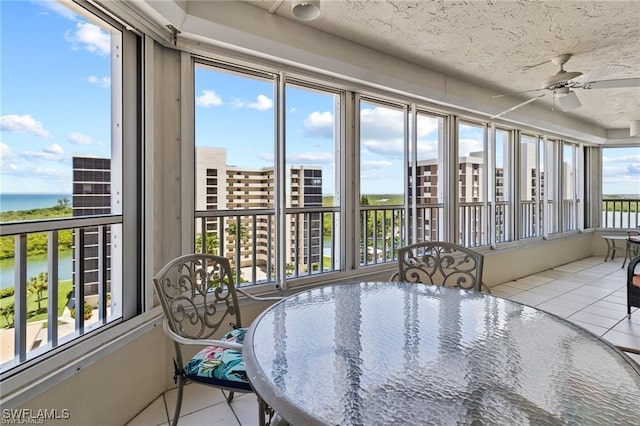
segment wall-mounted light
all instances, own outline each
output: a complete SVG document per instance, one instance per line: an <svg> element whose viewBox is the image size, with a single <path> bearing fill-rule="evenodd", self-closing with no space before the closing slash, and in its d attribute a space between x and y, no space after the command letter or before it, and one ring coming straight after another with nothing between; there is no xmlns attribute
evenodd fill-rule
<svg viewBox="0 0 640 426"><path fill-rule="evenodd" d="M630 136L640 136L640 120L632 120L630 123Z"/></svg>
<svg viewBox="0 0 640 426"><path fill-rule="evenodd" d="M317 18L320 14L320 0L292 0L292 12L295 17L301 20L305 21L309 21Z"/></svg>

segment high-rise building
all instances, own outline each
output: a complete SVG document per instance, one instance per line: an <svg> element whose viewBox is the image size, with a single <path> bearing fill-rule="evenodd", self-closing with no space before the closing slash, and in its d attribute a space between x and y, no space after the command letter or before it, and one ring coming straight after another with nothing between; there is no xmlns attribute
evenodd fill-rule
<svg viewBox="0 0 640 426"><path fill-rule="evenodd" d="M215 147L197 147L196 152L196 191L195 198L196 210L230 211L225 214L207 219L206 224L207 239L217 241L218 249L222 246L222 255L229 258L234 265L238 259L242 268L254 266L268 268L273 266L275 257L275 224L272 212L240 214L242 210L274 210L275 179L274 168L250 169L226 165L226 149ZM288 263L303 269L322 263L322 236L321 213L292 213L286 215L286 244ZM322 169L318 167L299 166L289 168L286 206L291 208L314 207L322 207Z"/></svg>
<svg viewBox="0 0 640 426"><path fill-rule="evenodd" d="M73 157L72 161L73 173L72 213L74 217L108 214L111 212L111 175L110 166L111 160L107 158L79 157ZM84 241L82 259L85 268L76 268L74 263L73 271L83 270L84 286L85 295L93 295L98 293L99 269L98 261L99 249L98 245L99 239L98 228L89 228L84 231L83 237ZM110 289L110 257L109 253L110 247L109 241L111 232L106 232L107 242L107 289ZM75 264L78 247L75 246L75 235L74 238L74 252L73 261Z"/></svg>

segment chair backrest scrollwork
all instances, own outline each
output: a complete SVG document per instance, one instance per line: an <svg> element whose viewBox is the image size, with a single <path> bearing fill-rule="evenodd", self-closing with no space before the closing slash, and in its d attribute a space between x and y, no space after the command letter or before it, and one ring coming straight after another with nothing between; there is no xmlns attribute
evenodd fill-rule
<svg viewBox="0 0 640 426"><path fill-rule="evenodd" d="M169 328L175 333L183 337L194 339L204 339L211 338L221 326L227 326L231 323L237 327L241 326L240 312L233 278L228 258L207 254L188 254L177 258L165 265L156 275L153 280L155 288L161 303Z"/></svg>
<svg viewBox="0 0 640 426"><path fill-rule="evenodd" d="M436 241L427 241L399 248L398 255L399 266L397 279L401 281L431 284L449 287L455 287L482 292L483 255L465 247L452 243Z"/></svg>

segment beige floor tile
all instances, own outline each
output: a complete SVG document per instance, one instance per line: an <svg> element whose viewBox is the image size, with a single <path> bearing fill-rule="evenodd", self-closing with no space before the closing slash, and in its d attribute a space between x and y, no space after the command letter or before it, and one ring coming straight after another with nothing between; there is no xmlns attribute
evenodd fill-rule
<svg viewBox="0 0 640 426"><path fill-rule="evenodd" d="M585 322L576 320L572 320L569 318L570 321L575 324L597 335L597 336L601 336L607 332L610 330L608 328L599 326Z"/></svg>
<svg viewBox="0 0 640 426"><path fill-rule="evenodd" d="M580 311L567 318L570 320L575 320L584 322L588 323L609 329L615 325L620 319L609 318L592 313Z"/></svg>
<svg viewBox="0 0 640 426"><path fill-rule="evenodd" d="M537 309L540 309L558 316L565 318L573 314L579 310L579 308L574 308L565 305L552 303L553 300L544 302L536 306Z"/></svg>
<svg viewBox="0 0 640 426"><path fill-rule="evenodd" d="M169 421L163 394L161 395L148 406L139 414L126 425L129 426L151 426L166 425Z"/></svg>
<svg viewBox="0 0 640 426"><path fill-rule="evenodd" d="M179 425L182 426L241 426L230 406L225 402L224 404L220 404L208 407L184 416L180 416Z"/></svg>
<svg viewBox="0 0 640 426"><path fill-rule="evenodd" d="M258 424L258 407L257 396L254 394L246 394L233 399L231 404L231 408L236 415L239 421L242 426L253 426Z"/></svg>
<svg viewBox="0 0 640 426"><path fill-rule="evenodd" d="M226 404L223 393L219 389L193 383L189 383L184 388L183 395L183 399L180 416L194 412L203 408L219 404ZM174 412L177 396L177 389L173 389L165 393L167 408L171 418Z"/></svg>
<svg viewBox="0 0 640 426"><path fill-rule="evenodd" d="M610 330L602 336L605 339L615 345L626 347L635 348L640 348L640 337L628 334L613 330Z"/></svg>

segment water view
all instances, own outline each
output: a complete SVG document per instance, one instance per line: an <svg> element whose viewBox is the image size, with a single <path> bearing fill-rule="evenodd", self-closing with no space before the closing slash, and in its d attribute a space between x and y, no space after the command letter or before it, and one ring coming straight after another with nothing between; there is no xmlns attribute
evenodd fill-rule
<svg viewBox="0 0 640 426"><path fill-rule="evenodd" d="M0 288L14 287L15 277L14 267L15 263L14 258L0 260ZM47 254L41 254L43 255L29 256L27 260L27 281L30 277L37 276L39 273L48 271L48 263ZM59 281L72 279L72 251L70 251L62 252L59 255L58 269L59 267L58 277Z"/></svg>
<svg viewBox="0 0 640 426"><path fill-rule="evenodd" d="M0 212L27 210L33 209L53 207L57 205L59 200L64 199L71 200L72 196L69 194L28 194L6 193L0 193Z"/></svg>

